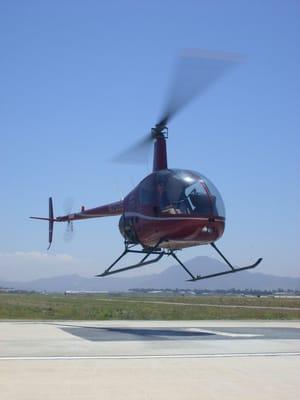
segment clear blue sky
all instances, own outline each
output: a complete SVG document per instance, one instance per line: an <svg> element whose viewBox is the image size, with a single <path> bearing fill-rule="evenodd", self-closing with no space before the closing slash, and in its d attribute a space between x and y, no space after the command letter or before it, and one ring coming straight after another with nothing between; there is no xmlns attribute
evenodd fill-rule
<svg viewBox="0 0 300 400"><path fill-rule="evenodd" d="M4 1L0 2L0 132L1 138L0 179L1 183L0 278L23 280L73 272L88 275L102 271L122 250L123 243L117 227L118 219L112 218L78 222L75 226L76 233L71 244L63 241L64 226L56 226L53 248L48 256L44 250L47 244L47 226L43 222L28 220L28 215L46 215L48 195L54 196L56 214L62 215L64 200L70 196L75 199L74 212L82 205L91 207L120 199L151 170L151 160L143 166L120 166L109 161L116 153L140 138L155 124L164 101L176 58L182 48L197 48L240 53L246 60L182 112L170 123L168 147L170 167L194 169L207 175L221 191L227 211L227 227L219 245L234 264L247 264L259 257L265 257L258 271L280 275L300 276L299 259L300 191L299 187L300 69L299 33L300 5L299 1L137 1ZM197 247L181 253L184 260L198 255L214 255L208 247ZM168 262L151 270L160 271Z"/></svg>

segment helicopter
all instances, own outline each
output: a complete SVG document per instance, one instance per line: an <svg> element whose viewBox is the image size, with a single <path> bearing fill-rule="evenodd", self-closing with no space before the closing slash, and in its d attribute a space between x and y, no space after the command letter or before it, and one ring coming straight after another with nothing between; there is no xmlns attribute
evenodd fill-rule
<svg viewBox="0 0 300 400"><path fill-rule="evenodd" d="M225 209L221 195L213 183L202 174L191 170L168 168L167 154L168 123L179 111L198 95L204 92L230 69L240 61L237 55L191 49L185 51L179 58L176 72L162 116L148 134L136 144L119 155L116 160L122 162L130 160L138 154L143 154L148 147L154 143L153 164L152 172L148 175L128 194L121 200L89 209L82 206L79 212L54 217L52 196L49 200L49 217L29 217L33 219L45 220L49 222L49 249L52 243L54 223L65 222L72 227L73 221L87 219L120 215L119 230L124 239L124 250L121 254L112 264L96 277L103 277L155 263L167 256L172 257L185 271L192 282L255 268L262 261L261 257L253 264L242 267L233 266L216 245L216 241L222 237L225 227ZM216 251L229 268L224 271L202 275L194 275L179 258L177 254L179 250L200 245L210 245ZM139 254L143 256L139 262L123 267L116 266L129 253Z"/></svg>

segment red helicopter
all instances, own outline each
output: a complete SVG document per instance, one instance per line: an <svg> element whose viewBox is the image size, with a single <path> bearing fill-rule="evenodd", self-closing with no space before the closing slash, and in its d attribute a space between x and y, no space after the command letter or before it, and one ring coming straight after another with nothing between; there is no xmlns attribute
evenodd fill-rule
<svg viewBox="0 0 300 400"><path fill-rule="evenodd" d="M189 170L168 168L166 142L168 135L167 125L171 118L197 95L203 92L237 62L238 58L229 54L206 52L195 50L189 50L179 58L177 71L164 112L158 122L148 135L137 144L119 156L118 161L126 161L134 155L139 154L154 141L153 172L146 177L122 200L90 209L86 209L82 206L80 212L54 217L52 197L49 198L49 217L29 217L49 221L49 249L52 243L54 222L66 222L70 225L73 221L94 218L121 215L119 222L119 228L124 240L125 248L122 254L102 273L95 276L103 277L124 271L142 267L159 261L163 256L172 256L189 275L189 281L196 281L249 269L256 267L263 259L259 258L254 264L243 267L234 267L217 247L215 243L223 234L225 226L225 211L223 201L220 194L212 182L200 173ZM179 250L193 246L204 245L210 244L228 265L229 269L215 273L203 275L194 275L181 261L175 253ZM138 263L124 267L119 268L115 265L128 253L143 254L142 258Z"/></svg>

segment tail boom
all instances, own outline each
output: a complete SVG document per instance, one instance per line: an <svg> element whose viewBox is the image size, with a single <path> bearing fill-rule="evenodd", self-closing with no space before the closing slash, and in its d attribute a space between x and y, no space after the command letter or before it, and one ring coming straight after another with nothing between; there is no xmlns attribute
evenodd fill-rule
<svg viewBox="0 0 300 400"><path fill-rule="evenodd" d="M32 219L48 221L49 225L48 233L49 235L48 239L49 243L48 249L50 249L52 242L53 236L54 222L70 222L78 220L103 217L121 215L124 211L123 201L119 201L87 210L82 206L80 213L74 213L56 217L54 217L52 196L49 199L49 217L41 217L31 216L30 218Z"/></svg>

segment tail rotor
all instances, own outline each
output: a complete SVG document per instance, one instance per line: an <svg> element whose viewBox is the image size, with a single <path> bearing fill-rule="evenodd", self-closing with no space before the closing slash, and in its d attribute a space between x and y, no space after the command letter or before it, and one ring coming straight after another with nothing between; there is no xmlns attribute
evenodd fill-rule
<svg viewBox="0 0 300 400"><path fill-rule="evenodd" d="M73 221L68 221L67 224L64 234L64 239L66 242L70 242L72 240L74 233Z"/></svg>
<svg viewBox="0 0 300 400"><path fill-rule="evenodd" d="M74 235L74 230L73 221L69 220L68 219L64 235L64 241L66 242L70 242L72 239ZM74 200L72 197L68 197L64 202L64 211L65 215L70 215L72 212L74 204Z"/></svg>

